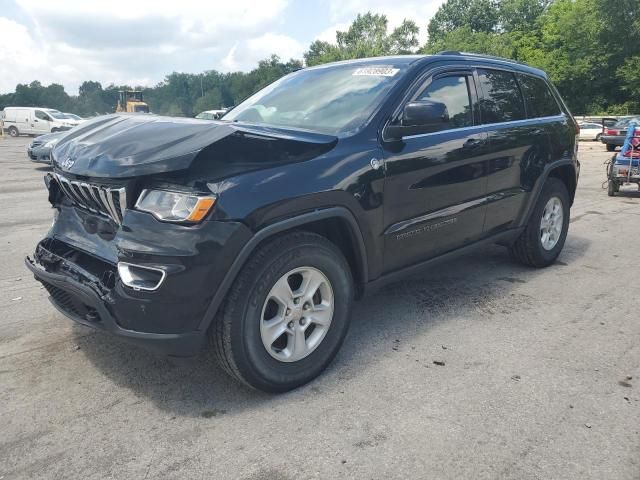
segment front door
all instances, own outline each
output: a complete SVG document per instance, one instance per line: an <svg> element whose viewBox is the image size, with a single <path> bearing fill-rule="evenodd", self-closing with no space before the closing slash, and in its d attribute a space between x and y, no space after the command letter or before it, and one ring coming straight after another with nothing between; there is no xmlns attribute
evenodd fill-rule
<svg viewBox="0 0 640 480"><path fill-rule="evenodd" d="M40 110L35 110L33 120L33 133L40 134L50 133L50 126L49 122L50 118L46 113Z"/></svg>
<svg viewBox="0 0 640 480"><path fill-rule="evenodd" d="M477 95L473 74L469 71L447 71L432 75L409 100L428 100L443 103L448 110L448 120L439 130L408 136L400 140L384 142L386 172L384 202L384 242L385 246L384 271L389 272L425 260L460 247L481 237L484 223L486 186L485 165L486 134L477 126Z"/></svg>

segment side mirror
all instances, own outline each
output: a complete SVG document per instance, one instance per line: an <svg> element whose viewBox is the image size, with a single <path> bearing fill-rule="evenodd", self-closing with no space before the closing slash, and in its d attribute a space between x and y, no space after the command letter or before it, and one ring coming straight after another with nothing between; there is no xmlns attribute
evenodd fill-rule
<svg viewBox="0 0 640 480"><path fill-rule="evenodd" d="M444 103L427 100L408 102L403 110L400 123L396 125L389 125L386 130L387 136L394 139L399 139L405 136L417 134L433 132L446 128L449 123L449 116L447 108Z"/></svg>

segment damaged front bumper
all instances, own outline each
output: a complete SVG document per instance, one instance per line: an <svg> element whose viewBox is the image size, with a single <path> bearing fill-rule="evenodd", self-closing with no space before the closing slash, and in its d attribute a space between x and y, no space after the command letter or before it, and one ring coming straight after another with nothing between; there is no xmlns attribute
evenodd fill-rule
<svg viewBox="0 0 640 480"><path fill-rule="evenodd" d="M199 351L206 339L205 335L200 331L181 333L157 333L136 331L122 327L113 315L112 308L118 301L117 296L112 294L116 281L114 272L107 272L99 279L94 274L54 252L53 240L44 240L37 248L33 259L28 256L25 260L25 265L42 284L50 295L49 299L56 309L75 322L97 330L101 330L118 336L128 341L141 344L146 347L164 354L175 356L191 356Z"/></svg>
<svg viewBox="0 0 640 480"><path fill-rule="evenodd" d="M94 217L73 207L61 206L60 213L47 237L39 243L33 256L25 260L26 266L48 291L52 303L61 313L80 324L110 333L162 353L174 356L195 356L206 341L206 333L215 313L210 307L213 299L237 252L246 242L250 235L249 230L241 223L207 221L195 228L158 222L149 214L129 211L123 225L112 238L110 232L97 235L104 226L96 226L91 222Z"/></svg>

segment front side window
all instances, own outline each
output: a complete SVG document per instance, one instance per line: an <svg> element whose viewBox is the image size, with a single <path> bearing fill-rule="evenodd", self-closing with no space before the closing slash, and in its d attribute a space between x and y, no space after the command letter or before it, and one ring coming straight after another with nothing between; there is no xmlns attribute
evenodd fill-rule
<svg viewBox="0 0 640 480"><path fill-rule="evenodd" d="M36 110L35 113L36 118L41 120L48 121L50 120L49 116L45 113L39 110Z"/></svg>
<svg viewBox="0 0 640 480"><path fill-rule="evenodd" d="M271 126L297 128L331 134L355 130L366 122L388 93L402 75L407 65L375 65L359 63L353 63L313 68L296 72L286 76L268 86L243 102L225 115L223 121L236 121Z"/></svg>
<svg viewBox="0 0 640 480"><path fill-rule="evenodd" d="M514 75L512 72L484 69L480 69L478 72L479 81L484 94L483 98L480 102L482 122L484 124L497 123L513 121L525 119L525 113L524 102Z"/></svg>
<svg viewBox="0 0 640 480"><path fill-rule="evenodd" d="M518 74L518 81L520 85L526 102L528 118L537 118L557 115L561 113L560 107L545 81L543 79L523 74Z"/></svg>
<svg viewBox="0 0 640 480"><path fill-rule="evenodd" d="M442 129L446 129L459 128L473 125L473 113L471 105L469 82L470 78L466 75L452 75L433 79L431 83L418 96L415 100L430 100L436 102L442 103L446 106L448 114L448 122L443 124Z"/></svg>

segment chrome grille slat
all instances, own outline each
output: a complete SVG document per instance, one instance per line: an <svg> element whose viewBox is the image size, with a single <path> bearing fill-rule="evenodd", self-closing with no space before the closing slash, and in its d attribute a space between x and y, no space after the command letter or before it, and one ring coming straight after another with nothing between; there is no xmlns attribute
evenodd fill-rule
<svg viewBox="0 0 640 480"><path fill-rule="evenodd" d="M120 210L121 218L125 217L124 216L125 211L127 207L127 203L126 190L123 186L123 188L118 189L119 197Z"/></svg>
<svg viewBox="0 0 640 480"><path fill-rule="evenodd" d="M104 205L109 213L109 215L112 219L118 223L119 223L118 217L115 211L111 207L109 199L110 195L108 192L108 189L103 188L99 187L99 193Z"/></svg>
<svg viewBox="0 0 640 480"><path fill-rule="evenodd" d="M105 216L111 219L119 225L121 225L123 220L126 208L126 190L124 187L118 188L111 188L104 186L74 180L70 180L61 175L56 173L55 177L62 192L75 204L80 207Z"/></svg>
<svg viewBox="0 0 640 480"><path fill-rule="evenodd" d="M107 189L108 194L107 197L108 203L109 201L110 211L112 212L117 223L120 223L118 209L116 208L113 196L113 192L111 189Z"/></svg>
<svg viewBox="0 0 640 480"><path fill-rule="evenodd" d="M98 187L94 185L89 185L89 191L96 205L98 205L100 213L101 213L106 216L109 216L108 210L106 209L99 196L99 187Z"/></svg>

